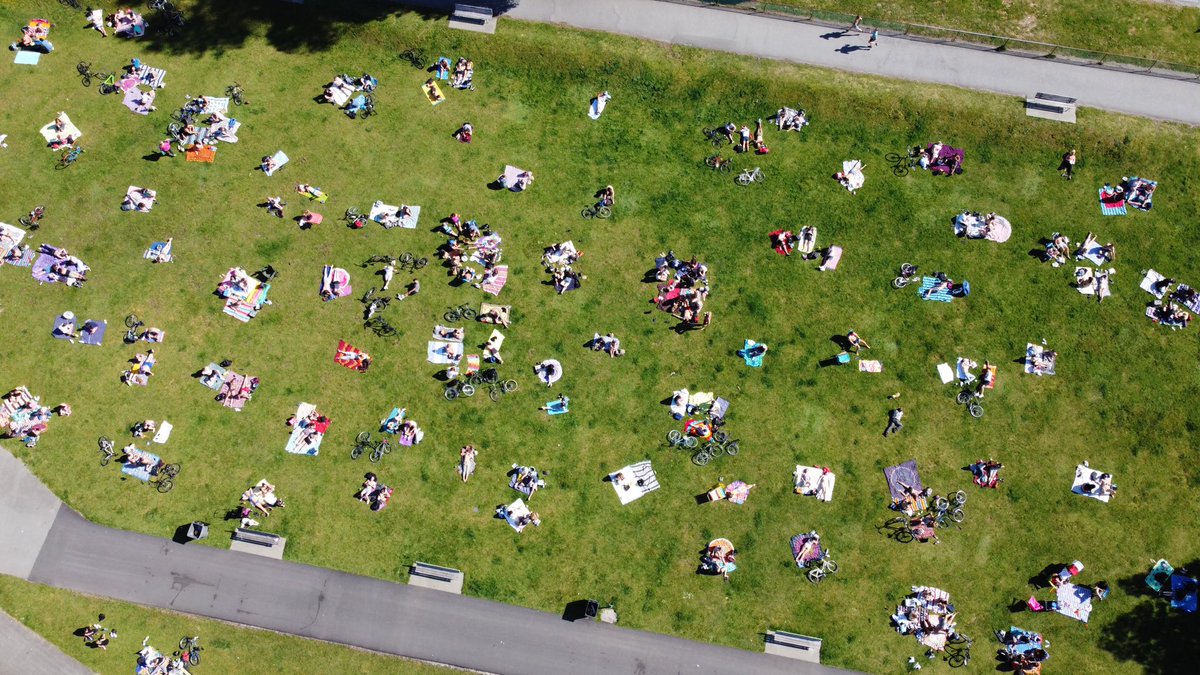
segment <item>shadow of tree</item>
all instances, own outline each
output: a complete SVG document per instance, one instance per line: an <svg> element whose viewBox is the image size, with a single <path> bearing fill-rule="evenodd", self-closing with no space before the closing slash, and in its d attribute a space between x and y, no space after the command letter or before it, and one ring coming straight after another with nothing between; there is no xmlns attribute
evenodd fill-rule
<svg viewBox="0 0 1200 675"><path fill-rule="evenodd" d="M1171 607L1166 599L1158 598L1144 582L1144 575L1119 580L1119 587L1128 594L1143 596L1143 600L1128 612L1118 617L1104 628L1099 641L1101 646L1121 660L1135 662L1141 665L1147 675L1164 675L1189 671L1200 659L1200 626L1195 615L1186 614ZM1200 562L1193 562L1188 569L1199 569Z"/></svg>
<svg viewBox="0 0 1200 675"><path fill-rule="evenodd" d="M428 19L447 17L453 10L454 0L368 0L364 2L348 2L344 0L305 0L302 5L293 0L278 0L270 2L250 2L243 0L202 0L180 5L187 24L172 35L154 29L156 25L166 25L166 19L149 8L145 10L150 29L138 43L150 51L203 54L242 46L250 37L261 33L272 46L283 52L322 51L329 48L345 35L348 29L398 13L416 13ZM520 0L469 0L467 4L490 8L497 17L516 6Z"/></svg>

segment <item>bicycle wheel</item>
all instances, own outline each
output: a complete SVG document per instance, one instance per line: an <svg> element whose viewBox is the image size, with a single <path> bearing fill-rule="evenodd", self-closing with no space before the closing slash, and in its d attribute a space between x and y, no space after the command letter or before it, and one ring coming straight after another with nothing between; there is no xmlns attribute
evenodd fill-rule
<svg viewBox="0 0 1200 675"><path fill-rule="evenodd" d="M954 504L960 506L964 505L967 500L967 495L964 491L960 490L952 495Z"/></svg>
<svg viewBox="0 0 1200 675"><path fill-rule="evenodd" d="M713 435L713 441L717 443L724 444L728 440L728 436L725 432L721 431L716 431Z"/></svg>
<svg viewBox="0 0 1200 675"><path fill-rule="evenodd" d="M457 310L451 310L444 313L443 317L447 322L452 323L458 321L461 315Z"/></svg>
<svg viewBox="0 0 1200 675"><path fill-rule="evenodd" d="M465 320L472 320L476 318L477 314L475 310L468 307L462 307L459 311L460 317Z"/></svg>
<svg viewBox="0 0 1200 675"><path fill-rule="evenodd" d="M363 444L369 442L371 435L369 431L364 431L359 433L356 439L356 443Z"/></svg>
<svg viewBox="0 0 1200 675"><path fill-rule="evenodd" d="M716 443L710 443L706 445L706 451L714 458L718 457L725 454L726 449L723 445Z"/></svg>
<svg viewBox="0 0 1200 675"><path fill-rule="evenodd" d="M199 665L201 658L200 653L200 649L201 648L197 647L192 649L189 653L188 658L188 663L194 666Z"/></svg>
<svg viewBox="0 0 1200 675"><path fill-rule="evenodd" d="M591 219L595 214L591 207L585 207L581 212L581 216L585 219Z"/></svg>
<svg viewBox="0 0 1200 675"><path fill-rule="evenodd" d="M825 577L825 573L822 569L818 568L812 568L808 570L807 575L808 580L813 583L818 583Z"/></svg>
<svg viewBox="0 0 1200 675"><path fill-rule="evenodd" d="M934 509L938 511L944 511L948 510L949 506L949 502L944 498L940 496L936 496L934 500Z"/></svg>
<svg viewBox="0 0 1200 675"><path fill-rule="evenodd" d="M907 528L897 531L894 537L897 542L904 543L911 543L915 538L911 530L911 529Z"/></svg>
<svg viewBox="0 0 1200 675"><path fill-rule="evenodd" d="M179 646L180 651L185 653L190 650L191 644L191 637L185 637L180 639Z"/></svg>
<svg viewBox="0 0 1200 675"><path fill-rule="evenodd" d="M729 456L736 456L740 450L740 445L738 441L734 440L729 442L724 445L725 451Z"/></svg>
<svg viewBox="0 0 1200 675"><path fill-rule="evenodd" d="M129 328L133 328L142 325L138 318L135 314L129 314L125 319L125 325Z"/></svg>
<svg viewBox="0 0 1200 675"><path fill-rule="evenodd" d="M727 161L720 164L717 168L718 172L728 173L732 171L732 161Z"/></svg>
<svg viewBox="0 0 1200 675"><path fill-rule="evenodd" d="M604 219L611 217L612 213L611 208L607 206L600 206L596 211L596 217Z"/></svg>
<svg viewBox="0 0 1200 675"><path fill-rule="evenodd" d="M350 455L352 460L357 460L361 455L364 449L362 444L355 444L352 448Z"/></svg>
<svg viewBox="0 0 1200 675"><path fill-rule="evenodd" d="M18 219L20 225L27 228L31 228L33 224L31 219L27 216L23 216Z"/></svg>
<svg viewBox="0 0 1200 675"><path fill-rule="evenodd" d="M475 393L476 389L473 385L469 384L464 384L461 389L462 389L462 395L467 397L471 397Z"/></svg>
<svg viewBox="0 0 1200 675"><path fill-rule="evenodd" d="M744 173L735 178L735 182L740 186L748 186L753 180L749 174Z"/></svg>
<svg viewBox="0 0 1200 675"><path fill-rule="evenodd" d="M969 411L972 417L979 418L983 416L984 412L983 407L976 403L971 403L969 406Z"/></svg>
<svg viewBox="0 0 1200 675"><path fill-rule="evenodd" d="M401 266L406 266L414 262L414 255L410 252L405 252L399 257L398 261Z"/></svg>
<svg viewBox="0 0 1200 675"><path fill-rule="evenodd" d="M504 393L511 393L516 391L519 387L519 383L514 379L510 379L504 381L501 386Z"/></svg>
<svg viewBox="0 0 1200 675"><path fill-rule="evenodd" d="M905 287L910 283L910 279L906 277L895 277L892 282L893 287L897 289L901 289Z"/></svg>
<svg viewBox="0 0 1200 675"><path fill-rule="evenodd" d="M696 448L700 444L697 438L693 436L684 436L682 442L683 447L687 449L692 449Z"/></svg>
<svg viewBox="0 0 1200 675"><path fill-rule="evenodd" d="M957 523L962 523L965 519L965 513L963 509L959 508L954 508L948 512L950 519Z"/></svg>
<svg viewBox="0 0 1200 675"><path fill-rule="evenodd" d="M384 453L381 448L381 446L377 446L373 448L369 458L372 463L378 463L382 458Z"/></svg>
<svg viewBox="0 0 1200 675"><path fill-rule="evenodd" d="M444 396L448 401L452 401L456 400L459 396L459 388L452 386L448 386L444 391Z"/></svg>
<svg viewBox="0 0 1200 675"><path fill-rule="evenodd" d="M917 267L913 265L907 263L903 263L900 268L900 272L902 276L909 277L914 276L917 271Z"/></svg>
<svg viewBox="0 0 1200 675"><path fill-rule="evenodd" d="M382 337L391 337L397 334L399 330L384 321L377 330L377 334Z"/></svg>
<svg viewBox="0 0 1200 675"><path fill-rule="evenodd" d="M958 668L964 666L969 660L969 653L965 650L961 650L956 652L948 658L948 664L953 668Z"/></svg>
<svg viewBox="0 0 1200 675"><path fill-rule="evenodd" d="M683 438L682 434L679 430L675 429L671 429L667 434L668 441L673 445L680 444Z"/></svg>
<svg viewBox="0 0 1200 675"><path fill-rule="evenodd" d="M118 88L115 84L111 84L104 82L99 85L98 90L101 95L107 95L117 92Z"/></svg>
<svg viewBox="0 0 1200 675"><path fill-rule="evenodd" d="M502 392L500 388L496 386L492 386L489 392L490 399L494 402L498 402L500 398Z"/></svg>
<svg viewBox="0 0 1200 675"><path fill-rule="evenodd" d="M476 373L471 375L466 379L468 383L474 386L478 386L483 383L483 378L480 374Z"/></svg>
<svg viewBox="0 0 1200 675"><path fill-rule="evenodd" d="M719 154L717 154L706 158L704 161L706 165L712 168L716 168L720 166L721 162L720 163L721 158Z"/></svg>
<svg viewBox="0 0 1200 675"><path fill-rule="evenodd" d="M174 484L172 479L167 478L167 479L160 480L157 484L157 491L160 493L166 493L173 489Z"/></svg>
<svg viewBox="0 0 1200 675"><path fill-rule="evenodd" d="M711 461L712 457L704 449L692 456L692 462L699 466L705 466Z"/></svg>
<svg viewBox="0 0 1200 675"><path fill-rule="evenodd" d="M168 124L167 130L169 135L176 137L180 135L182 128L179 123L173 122Z"/></svg>
<svg viewBox="0 0 1200 675"><path fill-rule="evenodd" d="M886 161L891 164L898 164L907 161L907 158L897 153L888 153L885 157Z"/></svg>
<svg viewBox="0 0 1200 675"><path fill-rule="evenodd" d="M965 404L972 400L972 393L966 390L958 392L956 399L957 403L961 404Z"/></svg>
<svg viewBox="0 0 1200 675"><path fill-rule="evenodd" d="M892 167L894 175L898 177L902 177L906 176L909 172L909 167L905 164L897 164Z"/></svg>

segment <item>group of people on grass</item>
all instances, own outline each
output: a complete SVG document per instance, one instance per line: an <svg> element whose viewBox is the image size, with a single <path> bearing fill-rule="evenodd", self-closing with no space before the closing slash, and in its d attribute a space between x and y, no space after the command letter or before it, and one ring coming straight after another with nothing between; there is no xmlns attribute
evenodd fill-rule
<svg viewBox="0 0 1200 675"><path fill-rule="evenodd" d="M713 313L703 311L710 291L707 265L698 261L695 256L686 261L675 257L673 251L669 251L657 258L653 278L657 283L667 282L657 287L658 293L650 302L661 310L679 318L683 324L704 327L711 323Z"/></svg>

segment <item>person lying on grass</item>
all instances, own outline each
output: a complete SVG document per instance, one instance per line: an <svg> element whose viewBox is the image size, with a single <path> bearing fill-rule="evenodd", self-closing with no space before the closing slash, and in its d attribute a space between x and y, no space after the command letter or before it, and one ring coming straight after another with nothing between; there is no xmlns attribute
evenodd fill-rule
<svg viewBox="0 0 1200 675"><path fill-rule="evenodd" d="M596 333L593 338L592 345L593 350L607 353L613 358L625 355L625 350L621 348L619 339L615 337L611 332L603 336Z"/></svg>
<svg viewBox="0 0 1200 675"><path fill-rule="evenodd" d="M266 208L269 213L283 219L284 213L283 207L287 204L278 196L266 198ZM269 157L264 159L270 160Z"/></svg>

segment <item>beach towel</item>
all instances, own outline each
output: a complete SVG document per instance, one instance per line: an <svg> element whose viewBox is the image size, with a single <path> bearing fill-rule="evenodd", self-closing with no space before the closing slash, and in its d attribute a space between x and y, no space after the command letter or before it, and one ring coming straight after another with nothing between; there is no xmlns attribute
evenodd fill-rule
<svg viewBox="0 0 1200 675"><path fill-rule="evenodd" d="M63 281L62 277L56 278L52 277L50 270L55 263L57 259L46 253L40 253L33 264L31 272L33 278L37 280L41 283L58 283Z"/></svg>
<svg viewBox="0 0 1200 675"><path fill-rule="evenodd" d="M226 119L226 120L210 125L208 134L205 139L213 145L219 142L231 143L237 143L239 139L236 135L242 124L239 120L233 119Z"/></svg>
<svg viewBox="0 0 1200 675"><path fill-rule="evenodd" d="M37 65L40 60L41 52L18 50L15 55L14 60L14 64L25 65Z"/></svg>
<svg viewBox="0 0 1200 675"><path fill-rule="evenodd" d="M122 473L142 481L147 482L152 478L151 468L159 465L161 461L160 457L144 451L143 454L152 460L150 466L144 465L134 466L128 463L123 463L121 470Z"/></svg>
<svg viewBox="0 0 1200 675"><path fill-rule="evenodd" d="M302 402L299 405L295 415L297 422L285 448L288 453L315 456L319 455L319 449L325 433L314 433L313 424L305 419L316 410L314 405Z"/></svg>
<svg viewBox="0 0 1200 675"><path fill-rule="evenodd" d="M107 320L86 320L79 332L78 341L82 344L96 346L102 346L102 342L107 329Z"/></svg>
<svg viewBox="0 0 1200 675"><path fill-rule="evenodd" d="M1092 469L1085 465L1081 464L1076 467L1073 483L1071 489L1073 493L1099 500L1106 503L1110 501L1112 495L1101 494L1096 490L1087 490L1084 486L1095 486L1097 481L1093 479L1093 473L1098 478L1102 472Z"/></svg>
<svg viewBox="0 0 1200 675"><path fill-rule="evenodd" d="M352 293L352 289L350 277L348 271L342 268L336 268L326 264L323 269L320 292L333 291L333 296L328 298L322 297L325 300L331 300L336 298L345 297Z"/></svg>
<svg viewBox="0 0 1200 675"><path fill-rule="evenodd" d="M606 90L591 100L588 112L588 116L593 120L598 120L601 116L606 107L607 103L612 97Z"/></svg>
<svg viewBox="0 0 1200 675"><path fill-rule="evenodd" d="M753 340L746 339L741 353L745 363L748 366L757 368L762 366L765 351L754 356L750 356L750 349L758 343Z"/></svg>
<svg viewBox="0 0 1200 675"><path fill-rule="evenodd" d="M361 371L364 360L369 362L370 355L340 339L333 358L334 362L352 370Z"/></svg>
<svg viewBox="0 0 1200 675"><path fill-rule="evenodd" d="M1092 608L1092 599L1095 593L1089 588L1075 585L1069 582L1064 582L1057 588L1057 607L1055 611L1066 616L1076 619L1087 624Z"/></svg>
<svg viewBox="0 0 1200 675"><path fill-rule="evenodd" d="M398 217L400 207L385 204L381 201L375 201L369 214L369 218L381 224L387 229L398 227L405 229L415 229L418 223L421 207L414 205L406 205L410 213L404 217Z"/></svg>
<svg viewBox="0 0 1200 675"><path fill-rule="evenodd" d="M384 419L380 423L380 431L384 433L394 434L398 433L400 424L404 419L407 413L399 407L394 407Z"/></svg>
<svg viewBox="0 0 1200 675"><path fill-rule="evenodd" d="M158 430L152 439L152 442L158 444L164 444L168 441L174 426L167 421L163 420L158 426Z"/></svg>
<svg viewBox="0 0 1200 675"><path fill-rule="evenodd" d="M143 36L147 27L147 24L142 14L134 14L132 20L127 23L122 22L114 31L116 35L126 38L135 38Z"/></svg>
<svg viewBox="0 0 1200 675"><path fill-rule="evenodd" d="M465 333L464 329L460 327L450 327L439 324L434 327L431 339L452 342L463 342L462 337Z"/></svg>
<svg viewBox="0 0 1200 675"><path fill-rule="evenodd" d="M409 210L409 214L403 217L399 218L397 223L391 227L399 227L405 229L416 229L419 219L421 208L419 205L406 205Z"/></svg>
<svg viewBox="0 0 1200 675"><path fill-rule="evenodd" d="M1101 213L1106 216L1127 215L1127 211L1123 196L1119 195L1114 192L1108 192L1102 188L1098 190Z"/></svg>
<svg viewBox="0 0 1200 675"><path fill-rule="evenodd" d="M534 493L539 489L545 487L545 482L540 476L536 469L529 467L520 467L514 464L509 480L509 487L531 498ZM522 481L522 475L526 477Z"/></svg>
<svg viewBox="0 0 1200 675"><path fill-rule="evenodd" d="M882 372L883 366L880 360L860 360L859 365L859 372L878 373Z"/></svg>
<svg viewBox="0 0 1200 675"><path fill-rule="evenodd" d="M518 176L527 171L511 165L506 165L503 176L505 185L509 191L520 192L524 190L518 183Z"/></svg>
<svg viewBox="0 0 1200 675"><path fill-rule="evenodd" d="M219 112L223 114L229 111L230 98L226 97L221 97L205 96L206 105L202 112L207 113Z"/></svg>
<svg viewBox="0 0 1200 675"><path fill-rule="evenodd" d="M227 370L216 363L209 363L206 368L214 374L207 378L202 376L197 379L204 386L214 391L219 391L226 380Z"/></svg>
<svg viewBox="0 0 1200 675"><path fill-rule="evenodd" d="M39 132L48 144L53 142L59 138L60 133L64 136L70 136L77 140L83 135L82 131L71 121L68 115L62 112L62 117L64 121L64 127L61 133L54 129L54 122L53 120L41 128Z"/></svg>
<svg viewBox="0 0 1200 675"><path fill-rule="evenodd" d="M1127 203L1131 206L1143 211L1150 211L1153 205L1151 200L1159 182L1140 178L1135 176L1126 181L1125 187L1127 198Z"/></svg>
<svg viewBox="0 0 1200 675"><path fill-rule="evenodd" d="M165 81L166 69L154 68L142 63L133 73L138 77L140 82L157 89L165 87Z"/></svg>
<svg viewBox="0 0 1200 675"><path fill-rule="evenodd" d="M609 475L610 480L622 505L626 505L652 491L657 490L660 486L650 460L646 460L624 467Z"/></svg>
<svg viewBox="0 0 1200 675"><path fill-rule="evenodd" d="M1093 239L1087 249L1081 248L1076 255L1076 259L1084 259L1098 266L1107 265L1110 261L1104 257L1101 245Z"/></svg>
<svg viewBox="0 0 1200 675"><path fill-rule="evenodd" d="M505 306L488 303L481 303L480 309L477 316L479 321L486 323L504 323L509 321L511 310L511 306ZM494 312L502 320L485 319L486 316L490 316Z"/></svg>
<svg viewBox="0 0 1200 675"><path fill-rule="evenodd" d="M272 157L275 166L270 171L265 171L266 175L271 176L282 167L288 163L289 159L287 155L281 150L275 153Z"/></svg>
<svg viewBox="0 0 1200 675"><path fill-rule="evenodd" d="M798 238L796 242L796 250L803 254L808 255L813 253L815 249L817 239L818 231L815 226L806 226L800 230ZM837 257L840 261L841 251L840 247L832 247L837 249ZM830 269L836 268L837 261L833 261L833 265Z"/></svg>
<svg viewBox="0 0 1200 675"><path fill-rule="evenodd" d="M842 172L844 173L846 182L845 186L852 193L863 186L865 182L865 176L863 172L864 167L860 160L851 160L842 162Z"/></svg>
<svg viewBox="0 0 1200 675"><path fill-rule="evenodd" d="M460 362L463 354L463 345L459 342L451 342L439 340L430 340L427 344L427 359L429 363L436 364L456 364Z"/></svg>
<svg viewBox="0 0 1200 675"><path fill-rule="evenodd" d="M750 491L754 486L739 480L729 484L726 489L726 499L732 503L738 505L743 505L748 498Z"/></svg>
<svg viewBox="0 0 1200 675"><path fill-rule="evenodd" d="M174 260L172 252L173 244L166 242L154 242L144 253L143 258L156 262L173 262Z"/></svg>
<svg viewBox="0 0 1200 675"><path fill-rule="evenodd" d="M936 277L922 277L922 284L918 292L919 297L924 300L945 302L947 303L952 302L953 298L949 290L944 288L932 293L928 292L935 286L941 283Z"/></svg>
<svg viewBox="0 0 1200 675"><path fill-rule="evenodd" d="M916 459L897 465L888 467L884 469L885 476L887 480L889 491L892 499L898 501L904 501L905 497L904 489L901 484L907 485L919 492L924 489L919 476Z"/></svg>
<svg viewBox="0 0 1200 675"><path fill-rule="evenodd" d="M960 382L968 384L974 381L977 377L969 370L979 365L970 359L963 357L959 357L956 361L956 368L955 366L956 377Z"/></svg>
<svg viewBox="0 0 1200 675"><path fill-rule="evenodd" d="M215 162L216 150L216 146L212 145L198 144L185 150L185 160L188 162L211 163Z"/></svg>
<svg viewBox="0 0 1200 675"><path fill-rule="evenodd" d="M241 412L251 395L249 389L252 376L240 374L233 371L220 370L223 380L217 384L218 397L224 407Z"/></svg>
<svg viewBox="0 0 1200 675"><path fill-rule="evenodd" d="M991 373L992 377L990 383L984 388L989 389L994 389L997 378L997 366L991 365L984 368Z"/></svg>
<svg viewBox="0 0 1200 675"><path fill-rule="evenodd" d="M1193 577L1187 576L1181 571L1173 573L1170 577L1170 589L1171 593L1170 606L1190 614L1194 614L1200 606L1200 581Z"/></svg>
<svg viewBox="0 0 1200 675"><path fill-rule="evenodd" d="M1077 282L1076 289L1079 293L1086 295L1095 295L1099 294L1100 298L1111 296L1109 277L1111 270L1093 270L1083 267L1076 267L1075 274ZM1088 284L1079 283L1088 278L1093 278L1095 282Z"/></svg>
<svg viewBox="0 0 1200 675"><path fill-rule="evenodd" d="M949 176L953 170L956 173L961 173L961 166L965 158L965 154L963 150L943 145L937 159L949 162L946 164L930 164L929 169L931 173ZM928 146L928 150L932 151L932 144Z"/></svg>
<svg viewBox="0 0 1200 675"><path fill-rule="evenodd" d="M830 246L826 251L821 265L818 268L819 271L831 271L836 269L842 256L842 248L838 246Z"/></svg>
<svg viewBox="0 0 1200 675"><path fill-rule="evenodd" d="M487 340L487 344L493 348L498 352L502 347L505 340L505 336L494 328Z"/></svg>
<svg viewBox="0 0 1200 675"><path fill-rule="evenodd" d="M150 92L143 94L136 86L137 81L133 80L134 86L126 91L123 100L123 105L136 114L144 115L148 115L153 104L154 97L154 93Z"/></svg>
<svg viewBox="0 0 1200 675"><path fill-rule="evenodd" d="M1152 269L1147 271L1145 276L1139 284L1140 288L1151 294L1158 299L1163 299L1166 290L1165 286L1156 291L1154 285L1165 278L1165 276Z"/></svg>
<svg viewBox="0 0 1200 675"><path fill-rule="evenodd" d="M441 104L446 100L441 90L436 81L429 84L423 84L421 89L430 103L435 106Z"/></svg>
<svg viewBox="0 0 1200 675"><path fill-rule="evenodd" d="M74 341L76 322L73 315L69 318L61 315L55 318L51 334L55 339L70 340Z"/></svg>
<svg viewBox="0 0 1200 675"><path fill-rule="evenodd" d="M522 499L519 498L508 506L500 508L499 513L513 529L519 533L527 526L524 524L519 524L521 518L532 514Z"/></svg>
<svg viewBox="0 0 1200 675"><path fill-rule="evenodd" d="M562 397L562 398L547 402L545 405L548 415L559 415L569 413L569 397Z"/></svg>
<svg viewBox="0 0 1200 675"><path fill-rule="evenodd" d="M1049 362L1049 364L1041 369L1035 368L1035 362L1040 360L1045 351L1044 347L1031 343L1027 343L1027 349L1024 366L1025 373L1039 375L1055 375L1055 367L1056 357Z"/></svg>
<svg viewBox="0 0 1200 675"><path fill-rule="evenodd" d="M126 197L133 201L134 206L127 210L138 212L148 212L153 209L156 202L156 191L130 185L127 190ZM147 206L144 211L140 206L141 202L146 202Z"/></svg>
<svg viewBox="0 0 1200 675"><path fill-rule="evenodd" d="M8 255L10 251L20 245L26 235L26 231L18 227L5 223L0 222L0 259Z"/></svg>
<svg viewBox="0 0 1200 675"><path fill-rule="evenodd" d="M2 259L0 259L0 265L7 264L17 267L31 267L35 256L34 250L30 248L27 248L23 250L20 260L6 262Z"/></svg>
<svg viewBox="0 0 1200 675"><path fill-rule="evenodd" d="M540 382L551 385L561 379L564 371L561 362L555 359L548 359L538 364L534 368L535 374Z"/></svg>
<svg viewBox="0 0 1200 675"><path fill-rule="evenodd" d="M798 566L802 568L808 563L820 560L824 554L821 545L817 542L805 552L805 547L814 536L810 533L804 533L793 536L790 541L790 545L793 558ZM805 553L804 558L800 558L802 552Z"/></svg>
<svg viewBox="0 0 1200 675"><path fill-rule="evenodd" d="M481 289L485 292L497 296L507 282L509 269L507 265L503 265L495 267L495 273L486 283L482 284Z"/></svg>
<svg viewBox="0 0 1200 675"><path fill-rule="evenodd" d="M819 501L830 502L835 488L836 476L828 468L797 465L793 475L794 481L794 493L806 496L815 496Z"/></svg>

